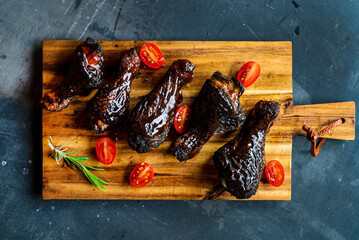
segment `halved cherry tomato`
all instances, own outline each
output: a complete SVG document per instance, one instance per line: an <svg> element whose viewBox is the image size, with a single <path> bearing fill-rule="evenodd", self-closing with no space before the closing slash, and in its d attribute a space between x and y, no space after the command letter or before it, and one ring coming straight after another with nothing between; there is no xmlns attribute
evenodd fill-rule
<svg viewBox="0 0 359 240"><path fill-rule="evenodd" d="M261 72L261 69L259 64L255 62L251 61L246 63L240 68L240 69L237 75L237 79L241 82L244 87L249 87L259 76Z"/></svg>
<svg viewBox="0 0 359 240"><path fill-rule="evenodd" d="M147 43L142 46L140 52L140 57L143 62L149 67L155 69L157 69L161 67L164 63L164 57L160 50L155 44L151 43Z"/></svg>
<svg viewBox="0 0 359 240"><path fill-rule="evenodd" d="M87 63L89 65L94 65L98 64L99 60L99 56L100 52L95 51L89 47L87 46L83 46L82 48L84 56L86 57Z"/></svg>
<svg viewBox="0 0 359 240"><path fill-rule="evenodd" d="M276 160L271 160L273 161L268 162L265 167L265 172L267 179L272 186L279 187L284 182L285 172L284 174L284 169L281 163L280 162Z"/></svg>
<svg viewBox="0 0 359 240"><path fill-rule="evenodd" d="M100 162L107 165L112 163L114 161L116 153L116 149L115 144L112 139L111 139L107 137L104 137L99 139L96 145L96 153Z"/></svg>
<svg viewBox="0 0 359 240"><path fill-rule="evenodd" d="M95 65L99 63L99 52L93 52L88 55L87 56L88 64L91 65Z"/></svg>
<svg viewBox="0 0 359 240"><path fill-rule="evenodd" d="M174 125L177 132L181 134L187 130L190 121L191 115L191 110L187 105L183 105L177 109L174 120Z"/></svg>
<svg viewBox="0 0 359 240"><path fill-rule="evenodd" d="M154 173L153 169L148 163L142 162L134 167L134 168L131 172L129 179L131 185L135 187L141 187L149 183L152 179L154 175Z"/></svg>

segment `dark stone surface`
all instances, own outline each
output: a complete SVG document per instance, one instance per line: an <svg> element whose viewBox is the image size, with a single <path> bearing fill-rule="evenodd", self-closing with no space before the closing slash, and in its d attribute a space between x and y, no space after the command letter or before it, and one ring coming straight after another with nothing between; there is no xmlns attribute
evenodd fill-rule
<svg viewBox="0 0 359 240"><path fill-rule="evenodd" d="M355 100L358 104L359 66L359 2L339 0L331 1L290 1L280 0L236 1L232 0L216 1L201 0L193 1L92 1L33 1L0 1L0 177L2 182L0 189L0 239L232 239L357 239L359 235L359 180L358 141L328 140L318 158L312 158L309 153L309 144L304 137L294 137L292 161L292 198L291 202L189 201L43 201L40 194L41 188L41 113L38 105L41 89L41 47L43 39L84 39L88 36L98 39L107 40L247 40L253 41L288 40L293 42L293 75L294 105Z"/></svg>

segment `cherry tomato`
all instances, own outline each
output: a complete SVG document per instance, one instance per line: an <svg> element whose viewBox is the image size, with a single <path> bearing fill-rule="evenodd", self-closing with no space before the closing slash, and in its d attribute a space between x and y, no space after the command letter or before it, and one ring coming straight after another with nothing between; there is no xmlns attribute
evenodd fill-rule
<svg viewBox="0 0 359 240"><path fill-rule="evenodd" d="M112 139L111 139L107 137L104 137L99 139L96 145L96 151L98 158L102 163L107 165L112 163L114 161L116 153L116 149L115 144Z"/></svg>
<svg viewBox="0 0 359 240"><path fill-rule="evenodd" d="M93 52L88 55L87 56L88 64L90 65L94 65L98 64L99 60L99 52Z"/></svg>
<svg viewBox="0 0 359 240"><path fill-rule="evenodd" d="M134 168L131 172L129 179L131 185L135 187L141 187L149 183L152 179L154 175L154 173L153 169L148 163L142 162L134 167Z"/></svg>
<svg viewBox="0 0 359 240"><path fill-rule="evenodd" d="M237 75L237 79L241 82L244 87L249 87L259 76L261 72L261 69L259 64L255 62L251 61L246 63L240 68L240 69Z"/></svg>
<svg viewBox="0 0 359 240"><path fill-rule="evenodd" d="M279 187L284 182L285 172L284 174L284 169L282 165L279 161L275 160L271 160L273 161L268 162L265 167L265 173L268 180L270 184L276 187Z"/></svg>
<svg viewBox="0 0 359 240"><path fill-rule="evenodd" d="M161 67L164 63L164 57L160 50L155 44L151 43L147 43L142 46L140 52L140 57L143 62L149 67L155 69L157 69Z"/></svg>
<svg viewBox="0 0 359 240"><path fill-rule="evenodd" d="M187 105L183 105L177 109L174 120L174 125L177 132L181 134L187 130L190 121L191 115L191 110Z"/></svg>
<svg viewBox="0 0 359 240"><path fill-rule="evenodd" d="M87 60L87 64L90 65L94 65L98 64L99 60L99 54L101 53L94 51L91 52L91 49L87 46L83 46L82 49L85 56Z"/></svg>

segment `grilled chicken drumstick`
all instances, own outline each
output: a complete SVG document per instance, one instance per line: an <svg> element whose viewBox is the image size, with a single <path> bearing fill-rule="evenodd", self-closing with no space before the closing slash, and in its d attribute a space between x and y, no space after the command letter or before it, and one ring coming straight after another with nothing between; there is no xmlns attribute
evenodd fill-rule
<svg viewBox="0 0 359 240"><path fill-rule="evenodd" d="M102 48L100 44L95 42L92 38L87 38L86 41L78 46L73 53L71 65L70 69L66 76L57 88L50 92L46 93L44 97L40 100L43 107L50 111L60 111L68 106L70 102L76 95L85 93L90 90L98 86L102 81L102 67L103 61L102 52Z"/></svg>
<svg viewBox="0 0 359 240"><path fill-rule="evenodd" d="M131 84L134 78L138 76L141 61L135 49L133 47L120 58L118 72L114 81L106 85L96 93L94 97L88 102L88 117L92 130L101 131L105 130L108 126L116 124L130 113L130 100L129 96L131 89Z"/></svg>
<svg viewBox="0 0 359 240"><path fill-rule="evenodd" d="M251 112L243 126L239 135L235 138L216 151L213 158L215 166L219 172L219 177L225 189L231 193L235 197L240 199L249 198L256 193L265 165L265 143L266 135L279 113L279 103L272 101L259 101Z"/></svg>
<svg viewBox="0 0 359 240"><path fill-rule="evenodd" d="M233 130L245 121L245 117L239 99L244 91L242 84L235 78L230 79L219 72L215 72L210 79L207 80L203 86L193 106L193 113L190 126L187 132L174 141L170 149L179 161L184 161L194 157L201 149L205 143L209 140L212 135L225 133Z"/></svg>
<svg viewBox="0 0 359 240"><path fill-rule="evenodd" d="M183 85L190 81L193 77L193 71L195 67L190 61L184 59L180 59L173 62L162 81L148 94L140 100L133 110L130 115L129 133L128 140L130 147L140 153L149 152L158 147L166 138L171 127L174 117L177 105L182 102L182 94L180 90Z"/></svg>

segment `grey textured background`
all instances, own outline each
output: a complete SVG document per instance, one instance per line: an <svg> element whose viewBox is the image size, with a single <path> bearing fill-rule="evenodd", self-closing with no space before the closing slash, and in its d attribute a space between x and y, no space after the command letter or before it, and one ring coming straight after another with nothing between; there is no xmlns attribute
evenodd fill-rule
<svg viewBox="0 0 359 240"><path fill-rule="evenodd" d="M309 153L309 144L304 137L294 137L292 161L292 200L288 202L192 201L43 201L41 197L41 112L37 102L41 96L41 53L42 39L84 39L88 36L102 40L252 40L288 40L293 42L293 79L294 105L355 100L358 104L359 64L359 1L338 0L334 1L275 0L241 1L230 0L164 1L68 1L8 1L0 0L0 175L1 179L0 196L0 239L227 239L359 239L358 199L359 195L359 180L358 141L328 140L318 158L312 158Z"/></svg>

